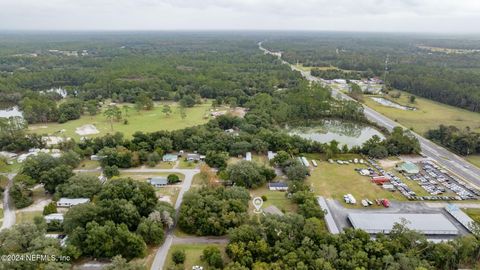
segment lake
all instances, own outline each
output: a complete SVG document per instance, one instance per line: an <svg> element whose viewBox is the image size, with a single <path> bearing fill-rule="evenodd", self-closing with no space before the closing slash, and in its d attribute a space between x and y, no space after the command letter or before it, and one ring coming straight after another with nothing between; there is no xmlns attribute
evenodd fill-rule
<svg viewBox="0 0 480 270"><path fill-rule="evenodd" d="M383 139L385 138L381 132L374 128L366 125L335 120L325 120L317 125L310 127L303 127L287 128L288 133L292 135L297 135L303 138L323 143L328 143L334 139L342 145L346 144L350 148L354 146L360 146L374 135L376 135Z"/></svg>

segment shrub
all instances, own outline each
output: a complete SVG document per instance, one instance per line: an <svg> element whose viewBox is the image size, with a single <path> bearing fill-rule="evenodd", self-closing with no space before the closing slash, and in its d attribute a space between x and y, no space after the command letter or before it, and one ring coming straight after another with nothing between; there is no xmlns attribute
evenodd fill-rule
<svg viewBox="0 0 480 270"><path fill-rule="evenodd" d="M176 264L183 264L185 260L186 256L185 251L181 250L175 250L172 254L172 261Z"/></svg>

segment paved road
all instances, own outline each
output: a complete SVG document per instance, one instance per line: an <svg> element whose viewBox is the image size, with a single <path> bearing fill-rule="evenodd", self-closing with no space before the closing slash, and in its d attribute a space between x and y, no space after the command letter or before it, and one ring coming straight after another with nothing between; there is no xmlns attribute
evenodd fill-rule
<svg viewBox="0 0 480 270"><path fill-rule="evenodd" d="M184 174L185 178L182 183L180 191L174 207L176 211L176 218L178 218L179 209L185 193L191 186L194 175L201 171L197 169L130 169L122 171L129 172L159 172L180 173ZM167 231L165 241L162 246L158 249L151 267L152 270L159 270L163 269L166 259L169 250L175 237L173 234L173 232L177 222L175 219L175 224L172 228Z"/></svg>
<svg viewBox="0 0 480 270"><path fill-rule="evenodd" d="M226 237L193 237L195 236L189 237L175 237L174 235L173 242L175 244L224 244L228 243L228 238Z"/></svg>
<svg viewBox="0 0 480 270"><path fill-rule="evenodd" d="M9 180L4 192L3 209L4 213L3 222L1 227L0 230L2 230L6 228L9 228L14 225L16 221L16 217L14 207L10 197L9 194L10 189L13 183L13 178L14 178L16 174L8 174L7 176Z"/></svg>
<svg viewBox="0 0 480 270"><path fill-rule="evenodd" d="M448 150L428 140L416 133L412 132L419 140L423 154L448 170L466 180L473 185L480 189L480 168L470 164L469 162ZM386 128L391 131L396 126L401 126L398 123L364 105L363 104L365 114L368 119ZM313 76L309 72L301 70L283 60L281 61L285 64L289 64L292 69L300 72L308 81L321 82L321 80ZM338 90L332 89L332 96L347 100L354 100ZM275 55L281 60L281 54L277 53L273 53L262 47L262 43L259 41L258 45L260 49L266 53Z"/></svg>

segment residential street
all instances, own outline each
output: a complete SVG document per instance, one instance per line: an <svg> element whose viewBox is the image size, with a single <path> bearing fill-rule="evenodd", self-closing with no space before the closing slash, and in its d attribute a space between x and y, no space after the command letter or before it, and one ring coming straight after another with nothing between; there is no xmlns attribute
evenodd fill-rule
<svg viewBox="0 0 480 270"><path fill-rule="evenodd" d="M185 175L185 179L183 180L182 185L180 190L174 207L176 211L176 218L174 226L169 230L166 233L165 241L161 247L157 251L153 262L151 268L152 270L156 270L163 269L167 256L169 250L175 238L177 238L173 234L177 222L179 210L181 204L185 193L191 186L194 175L201 171L197 169L131 169L129 170L123 170L126 172L160 172L177 173L181 173Z"/></svg>
<svg viewBox="0 0 480 270"><path fill-rule="evenodd" d="M12 186L13 182L13 178L14 178L16 174L8 174L7 176L9 180L8 184L4 192L3 203L3 209L4 213L3 222L1 227L0 230L2 230L5 228L9 228L15 224L16 220L15 212L13 204L9 195L10 187Z"/></svg>
<svg viewBox="0 0 480 270"><path fill-rule="evenodd" d="M480 188L480 169L452 152L426 139L420 135L414 132L412 132L419 140L423 154L448 170L464 179L478 188ZM368 119L390 130L391 130L396 126L401 126L400 124L364 105L363 104L365 114ZM308 72L299 69L283 60L281 61L285 64L289 64L292 69L300 72L307 80L318 82L321 80L313 76ZM340 91L332 89L332 96L334 97L353 101L353 99ZM260 50L264 51L266 53L274 55L281 59L281 55L277 53L271 52L262 47L262 43L260 41L258 44Z"/></svg>

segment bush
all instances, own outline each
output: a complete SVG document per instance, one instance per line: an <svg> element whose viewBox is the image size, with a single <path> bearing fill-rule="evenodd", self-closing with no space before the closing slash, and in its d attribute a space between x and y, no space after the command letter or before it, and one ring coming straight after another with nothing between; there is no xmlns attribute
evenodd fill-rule
<svg viewBox="0 0 480 270"><path fill-rule="evenodd" d="M114 176L119 176L120 174L118 167L115 165L111 166L105 166L104 171L103 169L104 175L108 178L110 178Z"/></svg>
<svg viewBox="0 0 480 270"><path fill-rule="evenodd" d="M28 189L24 186L25 185L15 183L11 188L10 191L10 195L16 208L21 209L19 208L24 208L32 204L33 202L32 197L31 199L32 191Z"/></svg>
<svg viewBox="0 0 480 270"><path fill-rule="evenodd" d="M52 202L50 203L44 207L43 211L43 215L48 215L53 213L57 213L57 209L56 204L55 202Z"/></svg>
<svg viewBox="0 0 480 270"><path fill-rule="evenodd" d="M172 261L176 264L183 264L185 261L186 256L185 251L181 250L175 250L172 254Z"/></svg>
<svg viewBox="0 0 480 270"><path fill-rule="evenodd" d="M267 196L266 195L262 195L261 197L264 202L267 201Z"/></svg>
<svg viewBox="0 0 480 270"><path fill-rule="evenodd" d="M180 182L179 176L174 174L169 174L171 175L168 175L167 179L169 184L172 184Z"/></svg>
<svg viewBox="0 0 480 270"><path fill-rule="evenodd" d="M205 248L203 251L203 255L201 256L201 260L205 262L210 266L217 268L223 268L223 261L221 253L217 246L212 246Z"/></svg>

